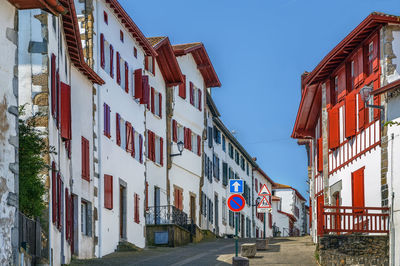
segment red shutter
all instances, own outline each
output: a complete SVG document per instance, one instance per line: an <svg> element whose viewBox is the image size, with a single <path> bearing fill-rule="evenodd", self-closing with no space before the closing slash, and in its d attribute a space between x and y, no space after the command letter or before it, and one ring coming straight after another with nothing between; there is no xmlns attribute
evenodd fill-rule
<svg viewBox="0 0 400 266"><path fill-rule="evenodd" d="M380 111L382 111L376 108L374 108L374 119L379 119L380 117ZM380 106L378 105L380 105L380 97L379 95L375 95L374 98L374 105Z"/></svg>
<svg viewBox="0 0 400 266"><path fill-rule="evenodd" d="M174 188L174 204L175 208L179 209L179 205L178 201L179 195L179 190L176 188Z"/></svg>
<svg viewBox="0 0 400 266"><path fill-rule="evenodd" d="M323 152L322 137L318 139L318 144L317 142L318 148L318 157L317 155L318 170L319 172L323 171Z"/></svg>
<svg viewBox="0 0 400 266"><path fill-rule="evenodd" d="M149 105L150 89L149 84L149 80L147 75L143 75L145 76L142 76L142 98L140 100L140 104L145 104Z"/></svg>
<svg viewBox="0 0 400 266"><path fill-rule="evenodd" d="M114 78L113 65L113 54L114 50L112 45L110 45L110 75L113 79Z"/></svg>
<svg viewBox="0 0 400 266"><path fill-rule="evenodd" d="M340 142L339 144L339 109L336 107L335 107L328 112L329 126L329 148L332 149L333 149L339 146Z"/></svg>
<svg viewBox="0 0 400 266"><path fill-rule="evenodd" d="M160 137L160 165L163 166L163 139L164 138Z"/></svg>
<svg viewBox="0 0 400 266"><path fill-rule="evenodd" d="M147 56L145 56L145 70L149 71L147 70L149 70L148 63L149 57Z"/></svg>
<svg viewBox="0 0 400 266"><path fill-rule="evenodd" d="M120 84L121 84L121 77L120 62L120 55L118 51L116 54L116 67L117 71L116 69L117 75L117 83Z"/></svg>
<svg viewBox="0 0 400 266"><path fill-rule="evenodd" d="M356 94L353 92L346 96L345 101L345 132L346 138L350 138L356 134Z"/></svg>
<svg viewBox="0 0 400 266"><path fill-rule="evenodd" d="M187 133L187 129L188 128L184 127L184 148L186 148L187 150L188 146Z"/></svg>
<svg viewBox="0 0 400 266"><path fill-rule="evenodd" d="M194 97L193 84L194 83L190 82L190 104L194 105Z"/></svg>
<svg viewBox="0 0 400 266"><path fill-rule="evenodd" d="M357 54L356 60L357 60L355 65L356 65L357 72L356 73L356 84L357 86L363 82L364 80L364 74L363 53L363 49L362 46Z"/></svg>
<svg viewBox="0 0 400 266"><path fill-rule="evenodd" d="M120 116L117 112L116 115L116 142L119 147L121 144L120 126Z"/></svg>
<svg viewBox="0 0 400 266"><path fill-rule="evenodd" d="M373 64L372 62L373 71L377 71L379 68L379 64L378 47L379 43L378 40L378 36L375 36L373 42Z"/></svg>
<svg viewBox="0 0 400 266"><path fill-rule="evenodd" d="M139 155L140 163L143 163L143 155L142 151L143 139L142 135L139 135Z"/></svg>
<svg viewBox="0 0 400 266"><path fill-rule="evenodd" d="M158 94L159 98L159 117L162 118L162 94L160 93Z"/></svg>
<svg viewBox="0 0 400 266"><path fill-rule="evenodd" d="M51 171L52 177L52 222L55 224L57 220L57 214L56 216L57 208L57 196L56 198L57 192L57 188L56 173L56 169L55 162L52 162L52 167Z"/></svg>
<svg viewBox="0 0 400 266"><path fill-rule="evenodd" d="M268 216L269 228L272 228L272 213L268 213Z"/></svg>
<svg viewBox="0 0 400 266"><path fill-rule="evenodd" d="M142 87L143 83L142 76L142 69L136 69L134 72L134 97L135 99L139 99L141 100L143 96L143 91Z"/></svg>
<svg viewBox="0 0 400 266"><path fill-rule="evenodd" d="M152 61L152 72L154 76L155 74L155 58L153 57L151 57Z"/></svg>
<svg viewBox="0 0 400 266"><path fill-rule="evenodd" d="M154 132L152 132L152 159L154 163L156 160L155 151L156 153L155 147L156 137Z"/></svg>
<svg viewBox="0 0 400 266"><path fill-rule="evenodd" d="M64 198L65 202L65 230L66 234L65 235L65 239L68 240L69 238L69 196L68 198L69 193L68 188L65 188Z"/></svg>
<svg viewBox="0 0 400 266"><path fill-rule="evenodd" d="M132 126L132 149L131 156L134 157L135 157L135 130Z"/></svg>
<svg viewBox="0 0 400 266"><path fill-rule="evenodd" d="M55 117L56 111L56 71L56 57L53 53L51 56L51 112L53 117Z"/></svg>
<svg viewBox="0 0 400 266"><path fill-rule="evenodd" d="M258 181L259 180L255 179L255 191L258 192Z"/></svg>
<svg viewBox="0 0 400 266"><path fill-rule="evenodd" d="M186 99L186 77L187 76L183 75L183 84L182 82L179 86L179 96L184 99Z"/></svg>
<svg viewBox="0 0 400 266"><path fill-rule="evenodd" d="M192 133L191 129L188 129L188 134L189 146L189 150L192 150L192 144L193 146L192 139Z"/></svg>
<svg viewBox="0 0 400 266"><path fill-rule="evenodd" d="M89 164L89 143L87 139L83 137L82 136L81 143L82 149L81 153L82 161L82 178L88 181L90 181Z"/></svg>
<svg viewBox="0 0 400 266"><path fill-rule="evenodd" d="M65 140L70 140L71 138L71 93L70 86L66 84L62 83L61 84L61 137Z"/></svg>
<svg viewBox="0 0 400 266"><path fill-rule="evenodd" d="M62 183L60 174L58 171L57 176L57 227L60 228L61 228L61 215L62 197L61 199L62 189L61 191Z"/></svg>
<svg viewBox="0 0 400 266"><path fill-rule="evenodd" d="M154 115L155 107L155 91L153 87L151 87L151 103L150 105L151 111Z"/></svg>
<svg viewBox="0 0 400 266"><path fill-rule="evenodd" d="M148 204L149 206L148 199L148 187L149 185L147 181L146 180L145 189L145 201L146 211L150 210L149 209Z"/></svg>
<svg viewBox="0 0 400 266"><path fill-rule="evenodd" d="M133 141L132 132L132 128L131 123L127 122L126 123L126 150L128 153L132 153L132 145Z"/></svg>
<svg viewBox="0 0 400 266"><path fill-rule="evenodd" d="M202 111L202 93L200 89L198 91L199 96L198 94L199 97L198 102L199 106L199 110Z"/></svg>
<svg viewBox="0 0 400 266"><path fill-rule="evenodd" d="M139 223L140 223L139 214L139 195L135 193L134 198L134 209L135 207L134 214L134 222Z"/></svg>
<svg viewBox="0 0 400 266"><path fill-rule="evenodd" d="M129 67L127 62L126 61L124 65L125 67L125 90L128 94L129 90Z"/></svg>
<svg viewBox="0 0 400 266"><path fill-rule="evenodd" d="M358 113L359 125L358 123L359 130L362 130L364 128L365 120L365 105L363 101L359 95L358 100Z"/></svg>
<svg viewBox="0 0 400 266"><path fill-rule="evenodd" d="M104 36L102 33L100 36L100 45L101 61L101 66L104 70L105 68L105 57L104 42Z"/></svg>
<svg viewBox="0 0 400 266"><path fill-rule="evenodd" d="M201 138L199 134L197 137L197 151L199 152L197 152L200 157L201 153Z"/></svg>
<svg viewBox="0 0 400 266"><path fill-rule="evenodd" d="M172 127L173 135L173 141L176 142L177 142L177 124L176 120L172 120L172 125L173 129Z"/></svg>
<svg viewBox="0 0 400 266"><path fill-rule="evenodd" d="M113 210L113 176L109 175L104 175L104 207L111 210L112 208Z"/></svg>
<svg viewBox="0 0 400 266"><path fill-rule="evenodd" d="M352 206L355 207L359 207L363 208L365 206L364 195L364 167L352 173ZM354 212L360 212L364 211L361 209L357 209L359 210L354 210Z"/></svg>
<svg viewBox="0 0 400 266"><path fill-rule="evenodd" d="M60 89L61 85L60 83L59 70L57 70L56 73L56 100L55 98L56 106L56 124L57 128L59 128L60 116L60 93L61 95Z"/></svg>

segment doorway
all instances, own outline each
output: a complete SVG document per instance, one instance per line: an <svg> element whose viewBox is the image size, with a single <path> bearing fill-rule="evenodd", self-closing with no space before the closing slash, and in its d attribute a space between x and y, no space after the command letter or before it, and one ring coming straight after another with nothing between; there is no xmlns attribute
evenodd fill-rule
<svg viewBox="0 0 400 266"><path fill-rule="evenodd" d="M195 206L195 197L194 195L190 195L190 213L191 223L196 223L196 219L194 218L196 218L195 213L196 209L195 208L196 204Z"/></svg>
<svg viewBox="0 0 400 266"><path fill-rule="evenodd" d="M124 185L120 184L119 191L119 212L120 218L119 225L120 239L126 239L126 188Z"/></svg>
<svg viewBox="0 0 400 266"><path fill-rule="evenodd" d="M245 221L244 216L242 213L241 218L241 237L244 238L245 236L245 226L244 219Z"/></svg>
<svg viewBox="0 0 400 266"><path fill-rule="evenodd" d="M219 235L219 222L218 224L219 218L219 214L218 210L219 210L218 204L219 206L218 195L215 195L215 201L214 199L215 205L215 224L214 222L215 228L215 234L218 235Z"/></svg>
<svg viewBox="0 0 400 266"><path fill-rule="evenodd" d="M154 208L155 224L160 224L160 188L155 186L154 193Z"/></svg>

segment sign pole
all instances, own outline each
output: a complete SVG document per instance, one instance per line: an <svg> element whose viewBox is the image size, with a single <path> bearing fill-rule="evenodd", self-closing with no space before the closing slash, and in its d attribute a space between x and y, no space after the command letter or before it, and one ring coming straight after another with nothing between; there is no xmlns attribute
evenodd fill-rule
<svg viewBox="0 0 400 266"><path fill-rule="evenodd" d="M235 256L238 257L238 218L239 212L237 212L236 215L235 230Z"/></svg>
<svg viewBox="0 0 400 266"><path fill-rule="evenodd" d="M266 213L264 213L264 222L263 220L264 224L263 223L264 227L263 238L266 239Z"/></svg>

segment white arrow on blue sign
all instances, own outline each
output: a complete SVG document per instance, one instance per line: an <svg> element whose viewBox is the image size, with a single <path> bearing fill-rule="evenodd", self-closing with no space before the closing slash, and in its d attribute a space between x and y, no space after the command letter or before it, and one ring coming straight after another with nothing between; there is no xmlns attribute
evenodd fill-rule
<svg viewBox="0 0 400 266"><path fill-rule="evenodd" d="M230 180L229 181L229 189L230 193L243 193L243 180L239 179L232 179Z"/></svg>

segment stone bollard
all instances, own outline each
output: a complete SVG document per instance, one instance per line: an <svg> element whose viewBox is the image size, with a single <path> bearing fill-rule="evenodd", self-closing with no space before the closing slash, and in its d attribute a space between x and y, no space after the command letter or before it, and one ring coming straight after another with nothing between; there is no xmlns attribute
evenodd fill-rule
<svg viewBox="0 0 400 266"><path fill-rule="evenodd" d="M254 243L248 243L246 244L242 244L241 247L241 256L244 257L252 258L255 257L257 251L256 244Z"/></svg>
<svg viewBox="0 0 400 266"><path fill-rule="evenodd" d="M257 250L266 250L268 249L269 239L270 238L265 238L267 239L257 239L256 242L256 246Z"/></svg>
<svg viewBox="0 0 400 266"><path fill-rule="evenodd" d="M248 258L240 257L233 257L232 260L232 265L235 266L249 266L249 260Z"/></svg>

